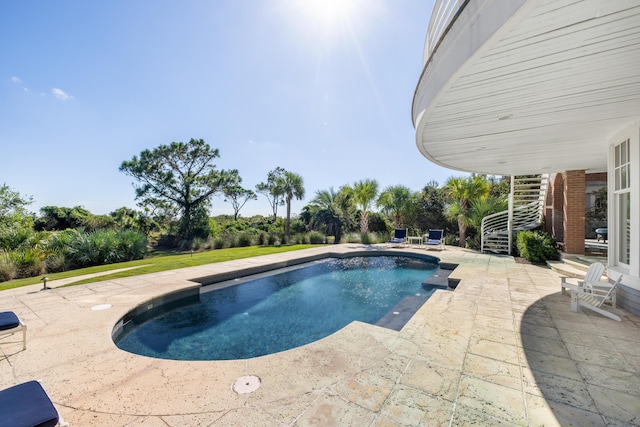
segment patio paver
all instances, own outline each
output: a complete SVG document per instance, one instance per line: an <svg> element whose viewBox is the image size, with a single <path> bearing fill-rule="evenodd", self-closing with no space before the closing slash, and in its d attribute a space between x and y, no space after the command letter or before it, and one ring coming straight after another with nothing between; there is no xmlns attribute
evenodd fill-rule
<svg viewBox="0 0 640 427"><path fill-rule="evenodd" d="M73 426L114 426L345 425L363 426L420 425L640 425L640 318L629 314L619 323L590 312L569 312L569 296L560 294L560 275L545 267L516 263L512 257L487 255L452 247L427 253L458 266L451 276L461 280L455 291L437 291L399 332L356 321L329 337L296 349L251 359L232 361L182 361L160 360L127 353L118 349L110 338L115 323L131 309L162 294L194 286L190 279L228 271L281 262L304 255L329 252L376 251L382 248L353 244L344 244L128 278L44 291L39 284L0 292L0 310L14 310L28 325L27 351L22 351L19 339L0 340L0 389L32 379L40 380L66 421ZM257 391L237 395L232 389L233 381L244 375L256 375L262 381ZM392 251L424 253L425 249L399 248ZM97 304L112 304L109 310L91 311Z"/></svg>

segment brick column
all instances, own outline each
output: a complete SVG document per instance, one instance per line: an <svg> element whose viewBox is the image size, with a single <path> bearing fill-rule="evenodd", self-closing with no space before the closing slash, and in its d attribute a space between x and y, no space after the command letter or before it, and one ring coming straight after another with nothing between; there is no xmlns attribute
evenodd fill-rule
<svg viewBox="0 0 640 427"><path fill-rule="evenodd" d="M584 169L583 170L567 171L563 172L564 184L564 232L565 252L571 254L585 254L585 203L586 177Z"/></svg>
<svg viewBox="0 0 640 427"><path fill-rule="evenodd" d="M555 241L564 243L564 179L563 174L558 173L553 175L551 182L551 203L552 207L551 226L551 230L550 234L557 240Z"/></svg>

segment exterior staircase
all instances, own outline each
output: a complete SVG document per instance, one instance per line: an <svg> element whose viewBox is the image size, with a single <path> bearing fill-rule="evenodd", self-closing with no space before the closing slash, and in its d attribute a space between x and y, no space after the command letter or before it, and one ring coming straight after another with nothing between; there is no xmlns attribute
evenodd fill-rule
<svg viewBox="0 0 640 427"><path fill-rule="evenodd" d="M596 257L576 255L561 254L561 261L546 261L548 267L561 275L580 279L584 279L586 273L590 264L594 262L602 262L606 267L607 261L606 257ZM606 269L605 274L604 276L606 280Z"/></svg>
<svg viewBox="0 0 640 427"><path fill-rule="evenodd" d="M548 174L541 175L511 176L511 189L509 197L509 208L505 211L496 213L483 218L481 225L481 251L502 254L511 254L515 231L536 229L541 223L543 216L548 183Z"/></svg>

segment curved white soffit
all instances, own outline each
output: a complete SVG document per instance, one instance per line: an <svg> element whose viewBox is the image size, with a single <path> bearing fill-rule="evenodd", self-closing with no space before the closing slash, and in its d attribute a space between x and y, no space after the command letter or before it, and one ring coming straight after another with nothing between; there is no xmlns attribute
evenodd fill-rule
<svg viewBox="0 0 640 427"><path fill-rule="evenodd" d="M426 120L423 120L427 117L425 109L418 117L418 121L416 127L416 144L418 149L423 156L430 161L435 164L450 170L458 171L468 173L476 173L490 175L499 175L494 171L474 169L468 169L456 167L442 162L432 157L424 148L422 141L422 137L426 124Z"/></svg>
<svg viewBox="0 0 640 427"><path fill-rule="evenodd" d="M416 145L420 153L427 159L433 163L442 167L453 170L464 172L472 172L474 171L463 170L441 162L431 156L424 148L422 141L422 137L426 124L427 110L423 110L419 115L417 120L416 129Z"/></svg>
<svg viewBox="0 0 640 427"><path fill-rule="evenodd" d="M486 27L481 31L472 31L466 26L458 29L455 23L438 48L431 63L432 71L423 73L417 87L423 86L428 83L424 92L420 96L418 104L428 102L422 110L418 112L414 110L416 129L416 143L420 152L429 160L439 165L450 169L461 170L435 160L425 151L422 141L422 136L429 117L442 96L480 58L493 46L495 40L499 40L523 19L536 7L541 0L471 0L456 22L460 26L463 20L467 22L471 21L473 25L478 25L478 15L483 14L501 18L494 21L490 27ZM466 58L463 56L454 56L451 51L466 43L474 53ZM456 70L448 74L450 78L443 78L449 70ZM473 15L466 18L465 13ZM427 101L429 93L432 100ZM432 69L437 64L437 70ZM479 33L486 36L479 37Z"/></svg>
<svg viewBox="0 0 640 427"><path fill-rule="evenodd" d="M480 58L495 44L492 40L498 41L526 16L542 0L471 0L456 21L445 35L430 61L425 66L418 82L413 105L414 120L416 124L420 109L429 111L431 105L437 104L440 93L445 92ZM489 14L490 18L480 19L481 15ZM473 31L469 28L480 26L480 20L483 25ZM492 20L486 24L487 19ZM464 24L471 21L470 25Z"/></svg>

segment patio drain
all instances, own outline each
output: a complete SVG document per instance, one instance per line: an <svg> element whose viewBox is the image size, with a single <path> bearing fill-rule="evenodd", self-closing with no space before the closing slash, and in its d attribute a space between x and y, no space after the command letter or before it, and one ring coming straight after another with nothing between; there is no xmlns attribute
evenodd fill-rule
<svg viewBox="0 0 640 427"><path fill-rule="evenodd" d="M251 393L257 390L261 385L261 381L259 377L252 375L239 377L235 380L232 386L233 391L239 394L246 394Z"/></svg>

